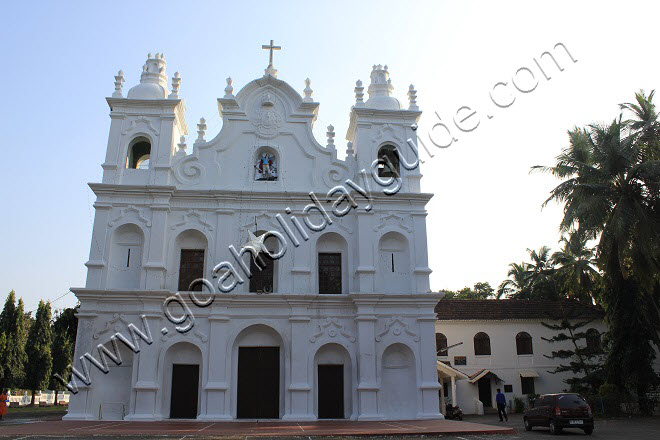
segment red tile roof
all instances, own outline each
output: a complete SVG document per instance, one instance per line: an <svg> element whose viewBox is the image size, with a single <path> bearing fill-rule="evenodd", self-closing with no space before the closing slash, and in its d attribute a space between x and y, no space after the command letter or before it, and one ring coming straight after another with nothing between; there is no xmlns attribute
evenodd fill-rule
<svg viewBox="0 0 660 440"><path fill-rule="evenodd" d="M435 310L439 320L496 320L519 319L560 319L566 315L571 318L601 319L605 316L603 309L599 307L572 300L553 301L549 300L527 300L505 299L497 300L442 300L436 305Z"/></svg>

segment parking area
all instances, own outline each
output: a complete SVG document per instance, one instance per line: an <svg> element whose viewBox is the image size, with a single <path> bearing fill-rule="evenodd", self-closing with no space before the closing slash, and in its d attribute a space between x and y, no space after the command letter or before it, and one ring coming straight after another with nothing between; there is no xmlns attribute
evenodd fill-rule
<svg viewBox="0 0 660 440"><path fill-rule="evenodd" d="M565 429L559 437L552 436L547 428L535 426L531 432L524 431L522 416L517 414L510 415L508 422L499 422L499 417L495 414L480 416L466 416L464 420L471 422L499 426L511 427L517 431L516 435L490 436L491 439L540 439L563 438L580 438L578 437L612 440L647 440L660 438L660 417L642 418L627 418L604 420L597 419L595 423L595 430L591 436L587 436L579 429ZM467 439L479 437L460 436ZM441 437L447 440L452 437Z"/></svg>

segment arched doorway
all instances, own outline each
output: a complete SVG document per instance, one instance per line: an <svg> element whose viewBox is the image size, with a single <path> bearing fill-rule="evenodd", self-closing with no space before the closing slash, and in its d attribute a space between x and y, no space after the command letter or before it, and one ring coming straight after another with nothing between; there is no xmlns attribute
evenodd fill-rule
<svg viewBox="0 0 660 440"><path fill-rule="evenodd" d="M315 392L316 414L319 419L336 419L349 418L351 414L352 392L352 384L351 377L352 371L350 354L341 344L330 343L322 346L316 353L314 359L314 376L316 385Z"/></svg>
<svg viewBox="0 0 660 440"><path fill-rule="evenodd" d="M396 343L387 347L384 352L382 358L381 391L381 406L384 417L392 419L412 419L417 417L417 392L415 359L412 350L404 344Z"/></svg>
<svg viewBox="0 0 660 440"><path fill-rule="evenodd" d="M236 361L236 418L245 419L276 419L281 417L284 399L283 386L283 369L282 351L283 345L281 336L272 328L265 325L258 324L249 327L240 332L235 341L233 348L233 357Z"/></svg>
<svg viewBox="0 0 660 440"><path fill-rule="evenodd" d="M173 419L196 419L199 413L201 398L199 391L200 387L202 356L201 350L196 345L183 341L174 344L168 348L165 354L163 365L164 369L163 376L163 414Z"/></svg>

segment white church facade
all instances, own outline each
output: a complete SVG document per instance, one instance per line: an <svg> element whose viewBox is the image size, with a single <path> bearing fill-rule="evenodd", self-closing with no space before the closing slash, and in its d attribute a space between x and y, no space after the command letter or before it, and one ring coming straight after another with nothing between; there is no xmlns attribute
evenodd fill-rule
<svg viewBox="0 0 660 440"><path fill-rule="evenodd" d="M350 110L346 157L338 158L332 126L328 127L327 141L319 143L311 133L320 105L313 100L309 79L302 95L278 77L271 60L265 74L234 93L231 78L217 104L224 124L213 139L207 137L205 120L200 120L194 140L189 141L178 71L169 85L164 55L148 56L139 83L124 96L122 71L115 78L115 92L108 100L111 122L102 182L89 185L97 196L86 287L72 289L81 301L71 397L67 419L157 420L175 418L207 420L255 419L317 420L322 418L364 420L442 418L439 409L434 307L441 296L430 292L425 207L432 195L420 192L421 173L416 158L416 123L421 115L411 84L405 107L394 96L387 66L373 66L367 100L360 80L355 87L356 103Z"/></svg>

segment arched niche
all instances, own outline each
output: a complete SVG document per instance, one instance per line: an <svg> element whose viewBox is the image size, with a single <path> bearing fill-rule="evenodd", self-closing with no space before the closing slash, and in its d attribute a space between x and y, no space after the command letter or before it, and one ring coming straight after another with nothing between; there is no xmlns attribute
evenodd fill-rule
<svg viewBox="0 0 660 440"><path fill-rule="evenodd" d="M415 358L411 349L406 345L399 343L394 343L386 348L383 353L381 363L381 373L380 406L385 417L391 419L412 419L417 417L417 391Z"/></svg>
<svg viewBox="0 0 660 440"><path fill-rule="evenodd" d="M141 283L141 279L144 244L144 235L140 227L134 224L123 224L114 230L112 236L108 261L108 285L110 289L136 289L140 287Z"/></svg>
<svg viewBox="0 0 660 440"><path fill-rule="evenodd" d="M201 388L203 361L202 352L197 345L185 341L181 341L173 344L167 348L163 358L161 374L162 379L161 394L161 412L164 418L179 418L177 414L172 414L172 402L176 400L179 404L184 399L188 400L192 398L196 404L192 407L186 404L186 408L195 416L186 416L180 418L196 418L200 414L202 397ZM196 393L196 400L189 395Z"/></svg>
<svg viewBox="0 0 660 440"><path fill-rule="evenodd" d="M352 367L351 356L345 347L336 343L329 343L322 346L316 351L313 364L314 392L314 410L317 418L350 418L352 413L353 392L352 379ZM341 408L339 408L338 400L340 396ZM338 410L336 414L331 413L333 409Z"/></svg>
<svg viewBox="0 0 660 440"><path fill-rule="evenodd" d="M108 369L108 373L106 374L96 368L91 368L93 375L92 377L93 391L98 400L98 407L93 409L98 412L100 420L123 420L125 416L129 414L133 379L133 364L134 352L119 340L117 345L118 353L115 350L112 343L108 342L104 344L108 351L121 359L121 363L118 365L107 356ZM98 352L94 352L93 356L98 359Z"/></svg>
<svg viewBox="0 0 660 440"><path fill-rule="evenodd" d="M150 139L144 136L138 136L130 141L127 151L126 164L126 169L141 169L139 170L149 169L150 163L151 147L152 147Z"/></svg>
<svg viewBox="0 0 660 440"><path fill-rule="evenodd" d="M171 268L171 272L175 281L175 287L177 291L188 291L193 280L205 277L208 260L208 241L205 235L201 231L193 229L188 229L178 234L175 240L173 258L173 265ZM202 290L202 284L197 284L192 289L197 291Z"/></svg>
<svg viewBox="0 0 660 440"><path fill-rule="evenodd" d="M317 239L316 246L316 284L317 292L321 294L338 294L349 292L348 263L348 247L347 242L344 237L335 232L326 232Z"/></svg>
<svg viewBox="0 0 660 440"><path fill-rule="evenodd" d="M412 279L409 246L408 239L400 233L392 231L386 233L380 238L378 246L378 254L377 291L385 293L410 293L412 290Z"/></svg>
<svg viewBox="0 0 660 440"><path fill-rule="evenodd" d="M262 324L254 324L240 331L234 341L231 354L232 364L232 414L234 418L261 419L281 418L284 413L285 401L285 348L282 336L272 327ZM267 413L258 413L263 409Z"/></svg>
<svg viewBox="0 0 660 440"><path fill-rule="evenodd" d="M268 146L262 146L257 149L253 158L253 180L267 182L280 180L281 171L280 173L281 165L279 153L273 148Z"/></svg>

